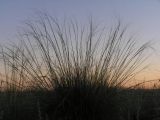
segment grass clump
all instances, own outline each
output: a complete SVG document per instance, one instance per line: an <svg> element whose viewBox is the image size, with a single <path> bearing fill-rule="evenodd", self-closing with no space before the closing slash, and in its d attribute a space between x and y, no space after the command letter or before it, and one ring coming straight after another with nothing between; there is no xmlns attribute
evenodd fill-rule
<svg viewBox="0 0 160 120"><path fill-rule="evenodd" d="M76 21L65 21L62 23L47 14L39 15L39 19L35 21L27 21L24 32L19 34L19 37L21 41L19 45L13 44L9 47L2 48L1 55L4 66L4 70L5 76L4 80L6 84L3 85L5 89L4 91L8 90L15 91L15 93L28 91L28 93L32 92L36 96L36 100L35 104L38 105L37 109L38 119L61 120L61 119L68 120L104 120L108 119L113 120L117 120L120 118L118 114L120 104L118 98L120 88L124 86L126 82L132 79L141 69L140 65L144 62L145 58L143 56L149 43L144 44L139 47L136 46L136 42L133 37L128 36L126 27L122 28L122 25L119 21L116 26L112 28L107 32L107 30L94 24L91 18L89 25L81 25ZM16 108L20 103L15 102Z"/></svg>

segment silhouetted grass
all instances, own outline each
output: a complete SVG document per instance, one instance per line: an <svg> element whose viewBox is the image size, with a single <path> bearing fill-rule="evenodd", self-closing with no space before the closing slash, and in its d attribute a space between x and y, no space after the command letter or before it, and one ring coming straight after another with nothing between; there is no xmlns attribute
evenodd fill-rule
<svg viewBox="0 0 160 120"><path fill-rule="evenodd" d="M105 120L107 119L112 120L125 119L129 120L129 117L124 116L126 109L131 109L127 106L133 104L131 103L126 104L127 108L122 104L133 98L131 96L123 95L122 87L137 74L136 73L142 70L141 66L146 58L145 58L144 54L150 43L146 43L139 47L136 44L136 42L133 37L128 36L126 27L121 26L121 23L119 22L107 32L107 30L93 23L91 18L88 25L81 25L76 21L70 20L62 23L46 14L40 14L38 21L27 21L26 26L23 32L19 34L19 38L21 41L18 45L14 44L6 47L2 47L1 56L3 62L5 77L4 79L5 83L1 85L3 87L2 92L5 96L0 103L5 105L2 108L2 119L11 120L9 119L24 120L32 119L45 120ZM135 106L139 107L139 104L136 104ZM4 98L6 102L2 102Z"/></svg>

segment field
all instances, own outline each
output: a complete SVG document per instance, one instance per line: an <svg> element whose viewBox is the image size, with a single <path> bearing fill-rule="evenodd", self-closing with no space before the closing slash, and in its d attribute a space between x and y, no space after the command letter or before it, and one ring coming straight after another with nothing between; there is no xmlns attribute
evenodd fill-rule
<svg viewBox="0 0 160 120"><path fill-rule="evenodd" d="M89 96L87 97L78 93L78 92L73 93L69 96L63 95L63 97L55 95L56 93L51 92L37 91L18 92L14 93L10 91L11 92L2 92L0 101L1 109L1 119L8 120L45 120L51 119L64 120L70 120L74 119L83 120L97 120L99 119L104 120L108 119L112 120L158 120L160 117L160 90L151 90L138 89L134 90L128 89L122 89L115 95L112 90L112 95L109 95L105 102L101 100L105 98L96 98L100 96ZM59 97L61 98L55 98L55 96Z"/></svg>
<svg viewBox="0 0 160 120"><path fill-rule="evenodd" d="M2 64L0 100L0 119L3 120L109 120L156 120L160 119L160 92L158 88L154 89L147 89L136 87L133 89L124 87L128 81L132 81L136 74L143 70L147 66L142 66L145 62L147 54L151 47L149 43L146 43L138 46L134 37L127 32L127 28L119 21L110 29L106 31L105 27L96 25L91 17L88 25L82 25L73 20L61 22L47 14L40 14L38 20L26 22L23 32L18 34L20 41L18 44L13 44L1 47L0 58Z"/></svg>

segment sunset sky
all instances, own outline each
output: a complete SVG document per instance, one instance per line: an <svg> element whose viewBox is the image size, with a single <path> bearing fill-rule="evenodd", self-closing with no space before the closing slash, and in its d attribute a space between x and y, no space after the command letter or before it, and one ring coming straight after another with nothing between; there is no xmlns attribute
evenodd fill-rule
<svg viewBox="0 0 160 120"><path fill-rule="evenodd" d="M80 21L84 22L87 20L88 16L92 15L94 19L98 22L106 23L107 25L112 24L117 20L115 19L121 19L124 24L128 24L130 29L137 37L137 43L143 43L148 41L152 41L152 46L156 49L149 56L148 63L151 65L145 71L138 76L138 79L155 79L160 78L160 0L0 0L0 43L5 44L11 41L16 43L16 33L20 26L23 24L24 20L29 19L33 17L36 11L47 11L50 15L55 16L61 18L70 17L74 17Z"/></svg>

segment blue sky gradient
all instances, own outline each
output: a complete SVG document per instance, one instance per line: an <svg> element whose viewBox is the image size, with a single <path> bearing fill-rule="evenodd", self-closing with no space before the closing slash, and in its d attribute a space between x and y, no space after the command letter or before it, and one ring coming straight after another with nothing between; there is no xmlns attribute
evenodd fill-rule
<svg viewBox="0 0 160 120"><path fill-rule="evenodd" d="M109 24L113 24L116 20L120 18L124 24L129 24L129 26L138 37L138 43L143 43L152 40L156 51L152 56L152 60L150 60L151 64L151 67L147 69L145 74L148 72L152 71L152 74L146 74L152 78L160 78L159 72L160 74L160 31L160 0L78 0L22 0L1 0L0 3L0 44L7 43L10 41L16 42L16 33L19 28L22 24L24 20L28 19L33 17L36 11L45 11L53 16L60 17L64 18L65 16L70 17L74 17L80 21L85 22L88 16L92 15L96 21ZM154 77L153 75L154 72Z"/></svg>

